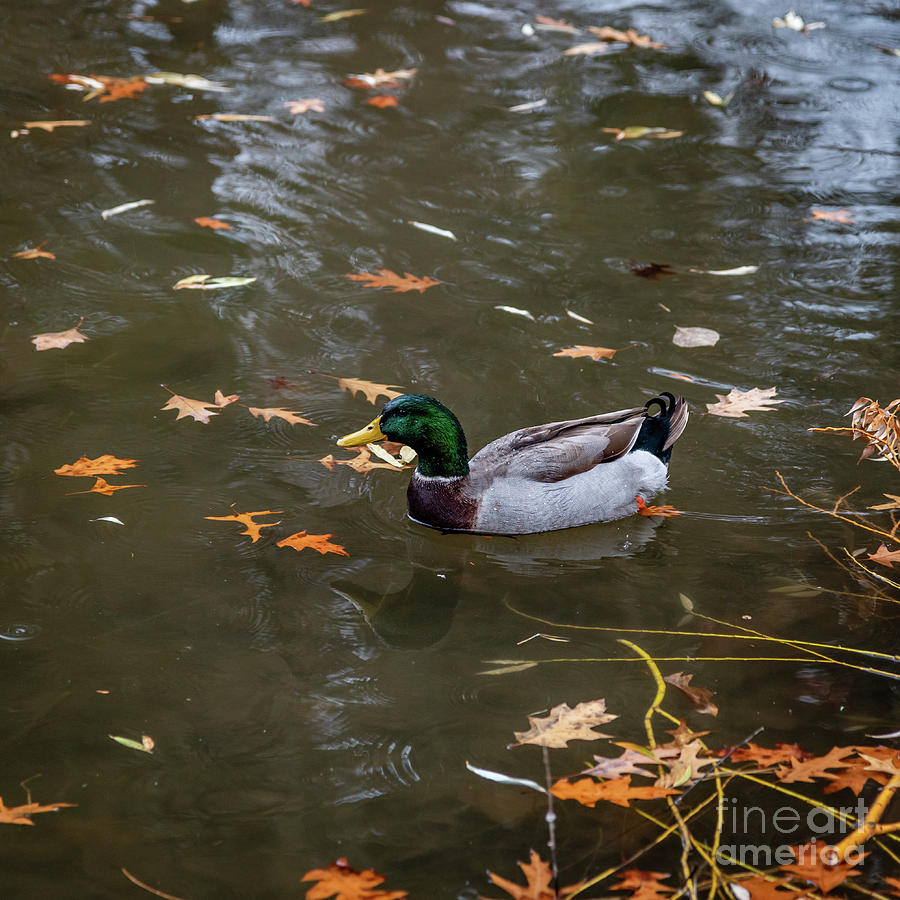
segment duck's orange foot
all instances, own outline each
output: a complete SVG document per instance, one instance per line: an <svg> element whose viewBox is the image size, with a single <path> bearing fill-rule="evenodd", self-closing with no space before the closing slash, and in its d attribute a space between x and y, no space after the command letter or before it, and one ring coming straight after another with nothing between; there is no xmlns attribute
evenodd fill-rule
<svg viewBox="0 0 900 900"><path fill-rule="evenodd" d="M637 513L642 516L655 517L653 516L664 517L671 517L683 514L675 508L669 505L657 506L648 506L640 495L635 497L638 507Z"/></svg>

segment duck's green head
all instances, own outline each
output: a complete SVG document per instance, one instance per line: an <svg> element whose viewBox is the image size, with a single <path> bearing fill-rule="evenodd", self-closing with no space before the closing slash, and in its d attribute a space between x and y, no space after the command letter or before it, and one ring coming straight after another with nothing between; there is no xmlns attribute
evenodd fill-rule
<svg viewBox="0 0 900 900"><path fill-rule="evenodd" d="M381 414L365 427L338 440L338 447L354 447L386 439L408 445L419 455L418 470L424 476L458 477L468 473L468 460L466 440L462 427L452 411L435 399L426 395L404 394L391 400L384 408Z"/></svg>

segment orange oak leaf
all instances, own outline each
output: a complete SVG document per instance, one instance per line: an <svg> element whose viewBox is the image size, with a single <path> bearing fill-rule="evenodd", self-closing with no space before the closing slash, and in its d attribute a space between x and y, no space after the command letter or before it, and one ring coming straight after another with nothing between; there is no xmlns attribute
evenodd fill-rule
<svg viewBox="0 0 900 900"><path fill-rule="evenodd" d="M299 423L315 427L317 423L302 417L300 414L281 408L263 408L247 407L249 412L255 417L259 417L263 418L265 422L269 422L273 417L282 419L290 424L294 424Z"/></svg>
<svg viewBox="0 0 900 900"><path fill-rule="evenodd" d="M0 796L0 823L26 825L35 825L30 817L35 814L40 813L54 811L64 807L74 807L78 804L61 802L44 805L32 802L27 803L16 807L7 807Z"/></svg>
<svg viewBox="0 0 900 900"><path fill-rule="evenodd" d="M602 358L612 359L619 350L628 348L613 349L601 347L582 345L576 345L569 348L565 348L553 354L556 357L570 357L575 358L584 357L588 357L594 360L598 360Z"/></svg>
<svg viewBox="0 0 900 900"><path fill-rule="evenodd" d="M803 221L825 221L843 224L853 224L854 221L849 210L843 208L836 211L828 211L815 209L811 210L812 215Z"/></svg>
<svg viewBox="0 0 900 900"><path fill-rule="evenodd" d="M631 775L626 775L619 778L605 781L597 781L587 778L572 782L565 780L558 781L553 785L552 794L561 799L575 799L584 806L594 807L601 799L628 808L630 799L654 799L680 793L672 788L654 786L631 786Z"/></svg>
<svg viewBox="0 0 900 900"><path fill-rule="evenodd" d="M889 876L884 876L883 879L886 884L889 885L889 892L895 896L900 897L900 879Z"/></svg>
<svg viewBox="0 0 900 900"><path fill-rule="evenodd" d="M290 547L298 551L309 548L316 550L321 554L333 553L344 556L350 555L341 545L330 542L328 539L335 536L331 534L313 535L302 530L278 542L276 546L281 547Z"/></svg>
<svg viewBox="0 0 900 900"><path fill-rule="evenodd" d="M398 101L396 97L385 94L380 94L371 97L366 101L367 105L371 105L379 108L398 107Z"/></svg>
<svg viewBox="0 0 900 900"><path fill-rule="evenodd" d="M203 227L207 227L213 229L226 229L231 230L233 226L221 220L212 217L203 216L194 218L194 222Z"/></svg>
<svg viewBox="0 0 900 900"><path fill-rule="evenodd" d="M632 892L630 900L660 900L665 894L674 892L676 888L661 883L662 879L669 878L671 874L637 869L629 869L622 872L622 880L617 884L609 886L611 890L628 890Z"/></svg>
<svg viewBox="0 0 900 900"><path fill-rule="evenodd" d="M336 900L403 900L407 895L407 891L385 891L378 888L387 878L370 869L359 871L352 869L345 858L340 858L325 869L312 869L302 876L301 881L313 881L318 882L306 892L307 900L325 900L332 897Z"/></svg>
<svg viewBox="0 0 900 900"><path fill-rule="evenodd" d="M188 416L201 423L208 424L211 417L219 414L216 410L237 400L239 395L224 396L221 391L216 391L214 401L200 401L179 395L169 389L165 384L160 385L173 395L161 410L177 410L176 421Z"/></svg>
<svg viewBox="0 0 900 900"><path fill-rule="evenodd" d="M884 786L888 781L890 776L886 772L869 771L870 761L863 758L851 758L846 768L836 773L823 773L829 782L823 790L823 794L830 794L846 788L858 796L869 779L873 780Z"/></svg>
<svg viewBox="0 0 900 900"><path fill-rule="evenodd" d="M116 491L128 488L146 486L142 484L116 485L110 485L103 478L97 477L94 486L86 491L72 492L68 492L67 495L72 495L86 493L96 493L111 497Z"/></svg>
<svg viewBox="0 0 900 900"><path fill-rule="evenodd" d="M116 475L121 474L122 470L136 467L139 462L135 459L120 459L108 454L92 459L82 457L72 464L66 464L54 470L55 474L66 476L85 476Z"/></svg>
<svg viewBox="0 0 900 900"><path fill-rule="evenodd" d="M377 383L353 377L344 378L319 372L312 373L335 380L342 391L348 391L353 397L358 393L362 393L370 403L376 404L380 396L384 396L389 400L402 395L404 391L397 386Z"/></svg>
<svg viewBox="0 0 900 900"><path fill-rule="evenodd" d="M97 76L91 76L103 82L104 88L100 95L99 102L103 103L125 98L133 99L148 86L146 81L140 76L131 79ZM96 94L89 94L83 99L88 100Z"/></svg>
<svg viewBox="0 0 900 900"><path fill-rule="evenodd" d="M666 48L666 44L653 41L648 35L640 35L635 29L631 28L622 31L606 26L588 26L588 30L602 41L626 43L639 48L660 49Z"/></svg>
<svg viewBox="0 0 900 900"><path fill-rule="evenodd" d="M784 884L788 879L777 879L770 880L760 875L754 875L734 882L744 888L749 894L752 900L784 900L798 895L786 890L778 890L779 886Z"/></svg>
<svg viewBox="0 0 900 900"><path fill-rule="evenodd" d="M821 855L827 850L824 842L806 844L798 847L792 848L796 862L779 867L784 871L816 885L823 893L827 893L842 883L849 877L857 876L859 872L850 863L842 863L834 865L827 865Z"/></svg>
<svg viewBox="0 0 900 900"><path fill-rule="evenodd" d="M868 554L868 559L879 564L892 568L894 563L900 563L900 550L889 551L883 542L874 554Z"/></svg>
<svg viewBox="0 0 900 900"><path fill-rule="evenodd" d="M51 252L41 249L49 242L45 240L38 246L14 253L11 258L20 259L28 259L43 258L56 259L56 256ZM33 125L36 123L28 123Z"/></svg>
<svg viewBox="0 0 900 900"><path fill-rule="evenodd" d="M88 338L79 332L78 327L85 321L82 315L77 325L72 328L65 331L50 333L43 333L34 335L31 342L35 345L36 351L42 351L52 349L62 349L73 343L87 342Z"/></svg>
<svg viewBox="0 0 900 900"><path fill-rule="evenodd" d="M677 672L664 677L665 682L679 689L697 709L699 713L717 716L718 708L711 700L714 692L706 688L691 686L690 681L694 675Z"/></svg>
<svg viewBox="0 0 900 900"><path fill-rule="evenodd" d="M792 758L789 766L778 766L776 769L777 779L783 783L804 782L811 782L816 778L827 778L827 769L845 768L850 764L848 759L854 748L850 747L833 747L826 755L813 757L802 761Z"/></svg>
<svg viewBox="0 0 900 900"><path fill-rule="evenodd" d="M778 763L789 762L792 758L800 761L812 758L814 754L804 751L796 744L777 743L775 749L763 747L748 741L747 746L734 749L729 756L729 760L733 762L754 761L762 768L767 768ZM729 751L721 751L720 755L724 755Z"/></svg>
<svg viewBox="0 0 900 900"><path fill-rule="evenodd" d="M581 887L581 883L560 888L558 894L553 888L553 874L548 863L542 860L536 851L531 850L529 863L518 862L528 884L523 887L490 871L488 875L491 882L505 891L515 900L562 900ZM488 900L488 898L480 898L480 900Z"/></svg>
<svg viewBox="0 0 900 900"><path fill-rule="evenodd" d="M376 288L391 287L393 293L417 290L422 293L429 288L442 283L428 276L418 277L407 272L402 276L388 269L378 268L376 274L365 272L345 275L346 278L364 283L366 287Z"/></svg>
<svg viewBox="0 0 900 900"><path fill-rule="evenodd" d="M323 466L334 472L335 466L342 465L347 466L355 471L365 474L375 469L387 469L398 471L405 467L395 465L385 462L372 462L372 452L366 446L356 449L356 455L351 460L337 460L331 453L318 460Z"/></svg>
<svg viewBox="0 0 900 900"><path fill-rule="evenodd" d="M303 114L311 110L317 112L324 112L325 108L322 100L318 98L307 98L293 101L287 101L283 103L291 115L296 115Z"/></svg>
<svg viewBox="0 0 900 900"><path fill-rule="evenodd" d="M637 495L635 498L638 506L637 514L649 517L671 517L678 516L682 514L679 510L669 505L656 506L647 504L641 496Z"/></svg>
<svg viewBox="0 0 900 900"><path fill-rule="evenodd" d="M568 740L595 740L609 736L592 730L595 726L604 724L619 717L615 714L607 713L605 700L601 698L593 701L578 703L573 709L564 702L552 708L546 717L527 716L531 729L521 732L514 732L517 743L510 746L519 746L525 744L532 744L554 748L566 748Z"/></svg>
<svg viewBox="0 0 900 900"><path fill-rule="evenodd" d="M206 516L204 519L220 521L236 521L246 526L246 529L239 534L249 535L251 539L251 543L255 543L261 536L261 529L267 527L272 527L281 523L278 522L272 523L258 523L253 520L255 516L283 514L283 511L261 510L263 511L250 511L228 516Z"/></svg>

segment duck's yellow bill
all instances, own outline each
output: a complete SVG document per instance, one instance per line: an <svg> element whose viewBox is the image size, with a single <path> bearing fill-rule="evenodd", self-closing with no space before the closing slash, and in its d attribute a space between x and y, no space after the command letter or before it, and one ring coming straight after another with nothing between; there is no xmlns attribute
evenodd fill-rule
<svg viewBox="0 0 900 900"><path fill-rule="evenodd" d="M382 432L380 426L381 417L379 416L362 429L341 438L337 441L337 445L341 447L355 447L387 439Z"/></svg>

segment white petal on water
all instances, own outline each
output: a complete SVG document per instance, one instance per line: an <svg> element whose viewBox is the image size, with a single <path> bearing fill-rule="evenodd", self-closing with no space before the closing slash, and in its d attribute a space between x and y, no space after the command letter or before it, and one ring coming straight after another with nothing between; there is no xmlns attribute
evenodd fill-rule
<svg viewBox="0 0 900 900"><path fill-rule="evenodd" d="M430 224L412 220L408 220L408 224L421 230L443 237L453 240L457 240L455 234L451 231L439 228Z"/></svg>
<svg viewBox="0 0 900 900"><path fill-rule="evenodd" d="M584 324L593 325L594 323L593 321L570 310L566 309L567 315L573 319Z"/></svg>
<svg viewBox="0 0 900 900"><path fill-rule="evenodd" d="M101 211L101 217L105 220L111 217L127 211L145 206L154 204L156 202L151 199L143 199L122 204L112 208Z"/></svg>
<svg viewBox="0 0 900 900"><path fill-rule="evenodd" d="M507 108L507 111L512 112L526 112L541 108L548 103L548 99L544 98L539 100L525 103L513 106Z"/></svg>
<svg viewBox="0 0 900 900"><path fill-rule="evenodd" d="M494 308L511 314L522 316L532 321L536 321L534 316L527 310L522 309L510 306L499 305Z"/></svg>
<svg viewBox="0 0 900 900"><path fill-rule="evenodd" d="M761 268L757 265L746 265L724 270L710 270L690 269L691 272L697 274L705 274L719 276L738 276L756 273Z"/></svg>
<svg viewBox="0 0 900 900"><path fill-rule="evenodd" d="M124 526L125 523L119 519L113 516L103 516L94 519L88 520L94 522L103 521L112 523Z"/></svg>
<svg viewBox="0 0 900 900"><path fill-rule="evenodd" d="M472 766L467 760L465 765L470 772L488 780L503 784L522 786L530 788L543 793L547 793L546 789L534 781L529 779L519 778L505 775L505 774Z"/></svg>

